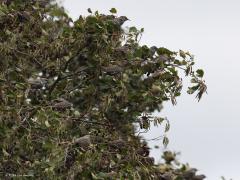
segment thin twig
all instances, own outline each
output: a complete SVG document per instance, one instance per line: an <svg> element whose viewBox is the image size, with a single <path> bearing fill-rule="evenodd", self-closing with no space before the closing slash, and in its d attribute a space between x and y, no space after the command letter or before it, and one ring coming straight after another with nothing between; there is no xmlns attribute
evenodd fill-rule
<svg viewBox="0 0 240 180"><path fill-rule="evenodd" d="M43 68L42 64L34 57L33 57L26 53L18 50L11 47L8 48L14 51L16 51L16 52L29 57L33 58L33 59L35 62L36 63L42 68Z"/></svg>
<svg viewBox="0 0 240 180"><path fill-rule="evenodd" d="M77 120L84 123L88 123L100 125L105 126L112 127L112 125L110 124L103 123L95 121L83 120L82 120L79 118L70 118L73 120Z"/></svg>

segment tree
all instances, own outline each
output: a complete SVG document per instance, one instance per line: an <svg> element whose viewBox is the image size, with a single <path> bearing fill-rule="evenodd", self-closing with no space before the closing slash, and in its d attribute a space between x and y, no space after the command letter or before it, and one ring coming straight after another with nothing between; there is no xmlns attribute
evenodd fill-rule
<svg viewBox="0 0 240 180"><path fill-rule="evenodd" d="M182 71L190 78L192 84L188 91L189 94L197 93L196 97L200 100L206 88L203 78L203 70L193 71L194 59L190 53L182 51L174 52L162 47L150 47L146 45L140 46L139 41L144 30L131 27L125 30L121 27L127 18L123 16L118 17L114 8L110 10L110 15L105 15L98 12L93 13L89 8L89 16L85 17L80 16L74 23L62 8L50 1L30 0L26 1L10 0L1 1L0 10L0 66L1 70L0 75L0 171L3 176L14 175L28 175L40 179L44 177L51 179L141 179L203 179L203 176L196 175L196 170L188 166L175 161L176 153L166 152L162 155L165 163L156 165L153 158L149 158L149 149L146 142L140 137L136 135L136 128L148 130L152 121L156 125L166 123L165 131L169 131L169 122L160 117L152 117L153 111L160 111L164 101L171 101L175 106L177 97L181 95L182 81L178 71ZM169 140L165 136L162 142L166 145Z"/></svg>

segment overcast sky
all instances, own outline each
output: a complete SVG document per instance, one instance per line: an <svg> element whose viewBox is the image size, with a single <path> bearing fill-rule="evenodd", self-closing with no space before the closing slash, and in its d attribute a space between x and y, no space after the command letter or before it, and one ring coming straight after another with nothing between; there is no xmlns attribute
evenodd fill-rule
<svg viewBox="0 0 240 180"><path fill-rule="evenodd" d="M171 123L171 127L169 135L170 141L168 149L181 152L180 160L183 162L189 162L191 166L197 167L201 173L206 174L209 180L217 180L223 175L228 179L232 178L236 180L240 179L240 108L239 104L240 100L240 10L240 1L236 0L203 0L199 1L193 0L84 0L65 0L64 5L73 19L78 18L80 14L87 15L87 8L91 8L93 11L98 10L102 13L106 13L113 7L117 8L119 15L125 15L131 20L124 25L129 26L133 25L140 28L144 26L145 32L141 42L143 44L161 46L177 51L180 49L187 50L194 54L197 63L196 66L205 70L205 78L208 85L208 94L198 104L194 96L184 95L179 98L177 106L173 107L169 104L166 104L164 110L159 114L162 116L167 116ZM152 128L151 132L146 135L146 138L153 138L162 134L161 129L156 128ZM159 150L153 150L151 155L158 159L160 155Z"/></svg>

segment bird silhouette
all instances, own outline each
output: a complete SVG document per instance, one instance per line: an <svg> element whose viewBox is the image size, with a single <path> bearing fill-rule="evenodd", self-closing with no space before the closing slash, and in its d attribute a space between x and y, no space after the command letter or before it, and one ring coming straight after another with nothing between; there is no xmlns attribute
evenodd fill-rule
<svg viewBox="0 0 240 180"><path fill-rule="evenodd" d="M121 26L127 21L130 20L125 16L121 16L117 18L116 18L113 20L116 25Z"/></svg>

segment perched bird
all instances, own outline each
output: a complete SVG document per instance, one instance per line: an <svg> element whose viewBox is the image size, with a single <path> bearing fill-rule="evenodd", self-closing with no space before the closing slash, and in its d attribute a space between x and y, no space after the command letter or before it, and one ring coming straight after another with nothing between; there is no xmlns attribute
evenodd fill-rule
<svg viewBox="0 0 240 180"><path fill-rule="evenodd" d="M33 79L35 78L30 78L26 81L31 85L31 89L39 89L43 87L47 84L47 79L45 78L37 78Z"/></svg>
<svg viewBox="0 0 240 180"><path fill-rule="evenodd" d="M194 177L195 177L197 170L196 168L191 168L187 170L183 173L183 175L184 179L188 180L192 180L193 178Z"/></svg>
<svg viewBox="0 0 240 180"><path fill-rule="evenodd" d="M159 55L159 59L157 60L165 62L172 60L168 57L166 56L168 55Z"/></svg>
<svg viewBox="0 0 240 180"><path fill-rule="evenodd" d="M121 16L119 17L114 19L113 21L115 25L122 26L125 22L129 20L126 16Z"/></svg>
<svg viewBox="0 0 240 180"><path fill-rule="evenodd" d="M157 78L161 76L164 72L164 70L163 69L159 69L157 70L153 73L151 75L152 78Z"/></svg>
<svg viewBox="0 0 240 180"><path fill-rule="evenodd" d="M8 6L12 3L12 0L3 0L2 3Z"/></svg>
<svg viewBox="0 0 240 180"><path fill-rule="evenodd" d="M110 147L115 148L121 148L125 146L126 144L124 140L120 139L112 141L109 143Z"/></svg>
<svg viewBox="0 0 240 180"><path fill-rule="evenodd" d="M153 165L154 163L154 158L152 157L144 157L144 161L148 164Z"/></svg>
<svg viewBox="0 0 240 180"><path fill-rule="evenodd" d="M126 58L126 56L129 52L130 51L132 50L128 47L126 46L121 46L114 49L114 56L120 58Z"/></svg>
<svg viewBox="0 0 240 180"><path fill-rule="evenodd" d="M30 15L27 11L24 11L20 13L19 11L17 14L17 16L20 22L25 22L30 20Z"/></svg>
<svg viewBox="0 0 240 180"><path fill-rule="evenodd" d="M64 70L69 70L70 72L74 72L82 70L81 68L86 65L88 61L88 57L85 53L79 52L77 55L68 60L66 69Z"/></svg>
<svg viewBox="0 0 240 180"><path fill-rule="evenodd" d="M86 135L84 136L83 136L74 140L74 144L76 144L80 146L80 147L85 149L86 148L90 146L91 142L91 136L90 135Z"/></svg>
<svg viewBox="0 0 240 180"><path fill-rule="evenodd" d="M104 65L102 68L103 72L107 73L105 74L113 75L121 73L123 70L123 68L119 66L115 65L111 65L106 67Z"/></svg>
<svg viewBox="0 0 240 180"><path fill-rule="evenodd" d="M31 104L37 104L42 100L43 100L44 97L42 96L44 95L43 92L46 89L48 81L46 78L38 77L39 78L34 78L30 77L27 81L27 82L29 86L25 92L25 95L26 99L31 99Z"/></svg>
<svg viewBox="0 0 240 180"><path fill-rule="evenodd" d="M112 19L106 20L107 28L109 36L107 37L113 41L119 41L120 38L122 33L123 33L123 31L121 27L124 23L124 22L128 20L129 19L125 16L121 16L119 17L115 17Z"/></svg>
<svg viewBox="0 0 240 180"><path fill-rule="evenodd" d="M137 150L137 154L141 155L141 156L145 157L149 156L150 152L150 148L148 147L146 143L143 143L142 147Z"/></svg>
<svg viewBox="0 0 240 180"><path fill-rule="evenodd" d="M52 104L53 104L52 107L54 109L61 111L68 109L70 109L73 105L73 104L62 98L57 98L59 99L54 100Z"/></svg>
<svg viewBox="0 0 240 180"><path fill-rule="evenodd" d="M161 175L161 179L166 180L173 180L173 176L172 178L173 175L169 172L168 172L163 175Z"/></svg>
<svg viewBox="0 0 240 180"><path fill-rule="evenodd" d="M206 176L204 175L197 175L193 177L193 180L202 180L206 178Z"/></svg>
<svg viewBox="0 0 240 180"><path fill-rule="evenodd" d="M111 20L115 18L115 16L113 15L109 15L101 14L100 17L100 19L104 21L109 20Z"/></svg>
<svg viewBox="0 0 240 180"><path fill-rule="evenodd" d="M150 55L152 58L153 54L154 56L157 51L159 49L155 46L151 46L153 47L150 47L149 51L150 49Z"/></svg>

